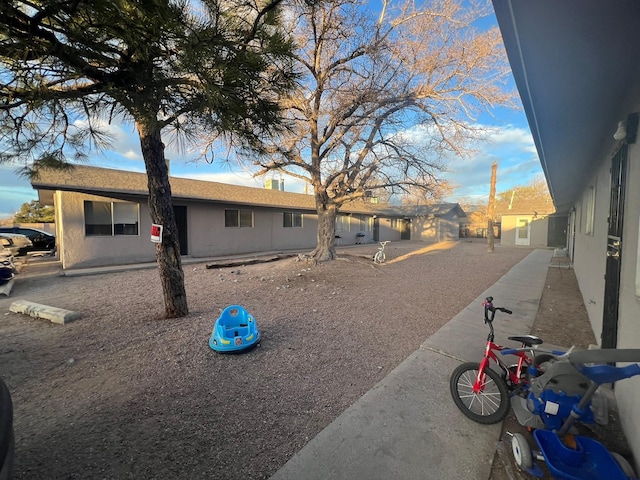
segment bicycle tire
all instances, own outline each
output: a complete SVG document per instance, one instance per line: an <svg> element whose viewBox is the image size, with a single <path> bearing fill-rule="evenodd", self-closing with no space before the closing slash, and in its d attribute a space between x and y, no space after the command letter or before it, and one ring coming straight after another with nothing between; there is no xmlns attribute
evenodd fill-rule
<svg viewBox="0 0 640 480"><path fill-rule="evenodd" d="M386 257L384 253L385 252L377 251L374 257L374 262L377 263L384 263Z"/></svg>
<svg viewBox="0 0 640 480"><path fill-rule="evenodd" d="M535 366L538 371L538 375L536 376L539 376L544 373L545 370L542 367L543 364L548 362L556 358L557 357L551 354L540 354L535 356L533 361Z"/></svg>
<svg viewBox="0 0 640 480"><path fill-rule="evenodd" d="M478 423L487 425L497 423L503 420L508 415L510 404L510 398L507 386L503 378L489 367L485 369L486 378L484 390L478 394L473 392L473 385L479 371L479 363L468 362L460 365L452 372L450 379L450 391L455 404L465 416Z"/></svg>

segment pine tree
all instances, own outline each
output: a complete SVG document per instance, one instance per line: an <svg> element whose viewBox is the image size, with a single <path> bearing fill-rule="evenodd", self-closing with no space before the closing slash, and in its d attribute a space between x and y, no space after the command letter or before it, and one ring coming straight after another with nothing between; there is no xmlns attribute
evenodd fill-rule
<svg viewBox="0 0 640 480"><path fill-rule="evenodd" d="M166 316L171 317L185 316L188 310L167 166L164 156L164 137L171 132L185 141L205 133L210 136L228 136L250 149L260 149L260 138L278 125L280 119L279 100L280 94L290 88L294 79L290 63L291 43L281 32L277 0L254 4L238 0L160 0L140 2L132 0L4 0L0 5L0 109L0 162L22 162L22 174L35 177L42 168L72 168L73 162L87 159L87 147L105 148L109 140L99 125L116 120L132 123L138 132L148 179L149 201L152 222L164 225L162 242L156 245L156 254L164 295Z"/></svg>

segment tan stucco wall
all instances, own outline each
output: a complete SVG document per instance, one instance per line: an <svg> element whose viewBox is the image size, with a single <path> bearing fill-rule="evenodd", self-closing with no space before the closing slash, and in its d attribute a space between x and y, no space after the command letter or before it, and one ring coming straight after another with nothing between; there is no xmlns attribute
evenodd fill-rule
<svg viewBox="0 0 640 480"><path fill-rule="evenodd" d="M450 219L442 217L428 216L422 216L412 219L411 223L412 235L412 239L429 243L434 243L442 241L448 241L457 240L459 237L460 219L456 218Z"/></svg>
<svg viewBox="0 0 640 480"><path fill-rule="evenodd" d="M303 213L303 228L283 228L283 212L271 209L242 207L253 211L254 224L253 228L224 228L224 212L226 208L236 209L238 206L187 203L189 255L196 257L249 253L262 251L281 250L300 248L311 248L315 243L315 238L317 227L317 216L313 214Z"/></svg>
<svg viewBox="0 0 640 480"><path fill-rule="evenodd" d="M533 215L502 215L501 224L501 237L500 244L507 246L516 246L516 229L517 219L522 218L526 218L531 222L530 239L529 247L538 248L546 248L548 237L548 218L545 216L537 216L535 219Z"/></svg>
<svg viewBox="0 0 640 480"><path fill-rule="evenodd" d="M254 228L224 228L224 209L239 207L190 202L181 204L187 206L188 252L193 257L202 257L301 248L312 248L315 244L317 218L315 214L303 214L303 228L283 228L282 211L263 208L252 208L254 216ZM86 236L84 222L84 201L123 201L98 196L67 192L58 192L56 196L56 206L59 217L60 258L64 269L155 261L155 246L150 240L151 221L148 205L136 199L130 199L139 205L139 234L135 236L126 235L118 236ZM347 243L355 243L355 232L354 239Z"/></svg>
<svg viewBox="0 0 640 480"><path fill-rule="evenodd" d="M155 246L150 240L151 221L147 202L139 197L117 199L71 192L57 191L54 196L57 219L57 238L60 257L64 269L155 261ZM317 224L317 214L303 212L303 228L284 228L283 223L283 210L260 207L244 207L198 202L177 201L176 205L187 207L187 243L188 255L192 257L204 257L296 249L312 249L316 246ZM84 221L84 200L97 201L131 201L139 205L139 234L135 236L86 236ZM363 230L365 234L364 243L373 243L370 217L359 217L347 215L337 234L341 235L340 245L355 244L358 239L356 234ZM224 212L226 208L245 208L253 211L254 228L224 228ZM401 234L399 225L393 228L390 219L380 218L379 240L400 241ZM365 228L357 218L364 218Z"/></svg>
<svg viewBox="0 0 640 480"><path fill-rule="evenodd" d="M400 241L401 237L401 224L400 220L396 220L396 226L392 226L393 224L392 219L386 218L380 218L379 225L379 241L390 241L395 242Z"/></svg>
<svg viewBox="0 0 640 480"><path fill-rule="evenodd" d="M597 341L601 342L606 259L607 231L608 227L607 220L609 212L610 178L609 170L613 151L603 160L591 183L595 186L595 216L594 231L592 235L585 234L585 211L586 193L575 206L575 248L573 260L576 275ZM629 150L627 183L622 248L621 282L619 304L618 335L618 348L640 348L640 299L636 294L635 288L638 272L638 248L640 201L640 191L637 187L640 183L640 145L631 145ZM616 384L615 391L625 433L636 459L640 458L640 382L637 378L621 381Z"/></svg>
<svg viewBox="0 0 640 480"><path fill-rule="evenodd" d="M84 221L84 201L111 201L104 197L70 192L57 192L56 199L58 238L60 242L58 251L64 269L72 268L98 266L112 264L123 264L141 262L151 262L155 260L155 246L150 240L151 221L148 207L146 203L139 204L139 236L86 236Z"/></svg>
<svg viewBox="0 0 640 480"><path fill-rule="evenodd" d="M423 216L412 220L412 239L413 239L430 243L438 241L438 218Z"/></svg>

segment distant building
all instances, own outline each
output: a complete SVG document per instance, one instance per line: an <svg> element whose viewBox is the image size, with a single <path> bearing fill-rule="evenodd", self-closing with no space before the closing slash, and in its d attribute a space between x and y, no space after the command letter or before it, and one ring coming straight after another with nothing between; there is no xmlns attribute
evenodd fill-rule
<svg viewBox="0 0 640 480"><path fill-rule="evenodd" d="M155 249L150 240L151 225L146 174L76 165L72 171L43 171L38 179L32 180L32 186L37 189L41 202L55 206L58 253L64 269L155 261ZM277 188L256 188L172 177L170 181L182 256L206 257L299 249L312 249L316 246L317 216L314 196L281 191ZM336 242L341 245L382 241L419 240L427 242L456 239L459 219L466 217L459 204L447 204L418 207L396 207L362 201L355 201L342 207L336 221Z"/></svg>
<svg viewBox="0 0 640 480"><path fill-rule="evenodd" d="M275 190L284 191L284 179L279 179L271 178L266 180L265 184L265 188L268 189Z"/></svg>

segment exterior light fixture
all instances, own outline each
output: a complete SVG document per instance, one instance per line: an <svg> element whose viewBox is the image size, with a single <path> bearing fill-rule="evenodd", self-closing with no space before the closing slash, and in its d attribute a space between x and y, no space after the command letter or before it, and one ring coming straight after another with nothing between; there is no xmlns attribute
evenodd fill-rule
<svg viewBox="0 0 640 480"><path fill-rule="evenodd" d="M615 140L619 141L623 141L628 144L634 144L636 141L638 127L639 123L639 119L640 115L636 112L628 115L626 120L620 121L618 123L618 127L616 131L613 136Z"/></svg>
<svg viewBox="0 0 640 480"><path fill-rule="evenodd" d="M619 121L618 123L618 127L616 131L613 136L614 139L618 141L625 139L627 135L626 125L626 121Z"/></svg>

